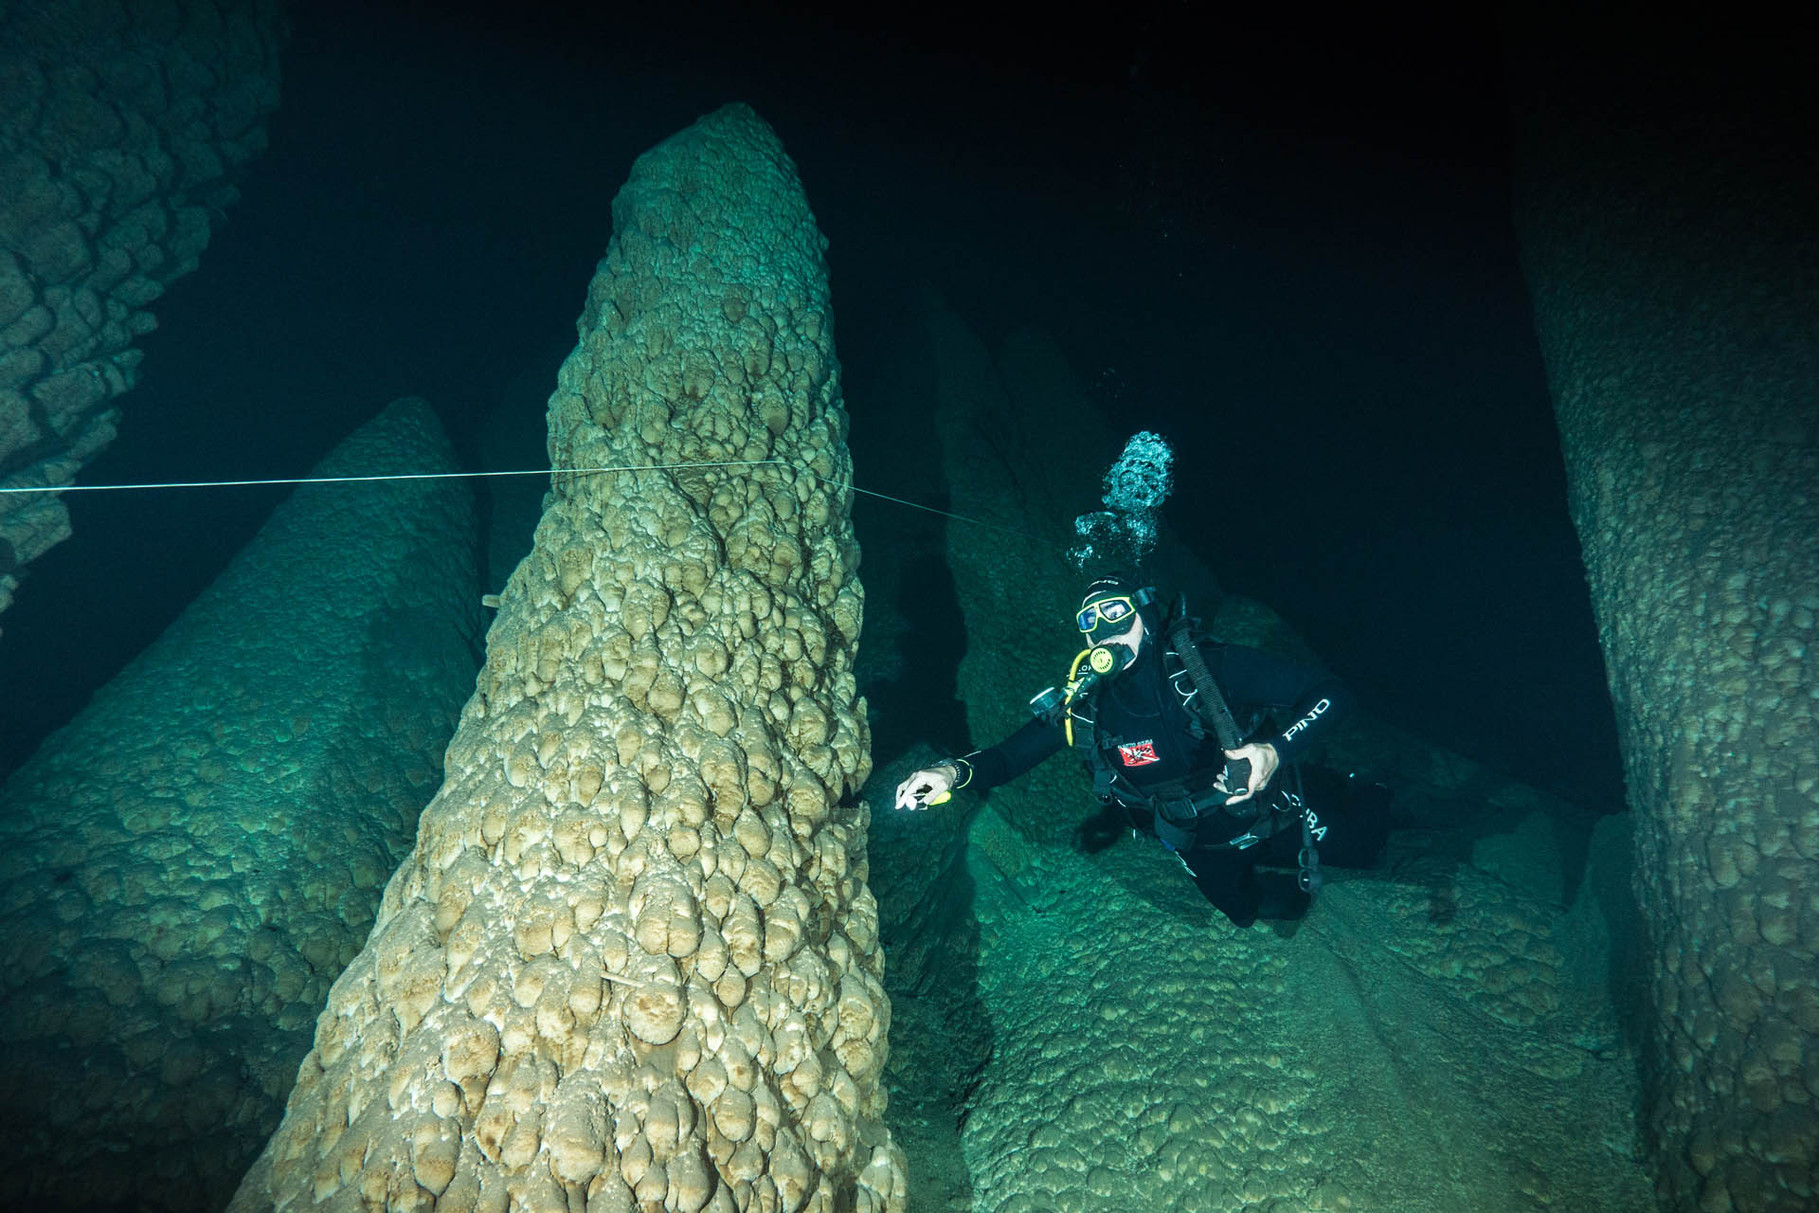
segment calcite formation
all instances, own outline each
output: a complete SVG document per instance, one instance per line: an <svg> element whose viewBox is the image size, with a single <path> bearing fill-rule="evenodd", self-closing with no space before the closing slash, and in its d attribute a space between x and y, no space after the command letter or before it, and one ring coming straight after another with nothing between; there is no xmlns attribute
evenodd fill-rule
<svg viewBox="0 0 1819 1213"><path fill-rule="evenodd" d="M904 1163L881 1119L889 1010L866 864L868 736L851 669L861 613L842 408L820 237L791 164L773 133L750 109L732 105L645 154L613 205L614 233L548 410L554 467L627 470L557 474L530 554L507 581L481 679L448 752L446 782L424 815L416 848L389 885L374 934L332 991L283 1122L232 1208L623 1210L895 1210L904 1208Z"/></svg>
<svg viewBox="0 0 1819 1213"><path fill-rule="evenodd" d="M1819 1200L1819 818L1819 676L1811 656L1819 605L1819 296L1819 260L1809 215L1816 182L1806 141L1776 142L1774 106L1739 115L1732 99L1698 92L1698 69L1614 88L1585 72L1532 73L1520 130L1517 222L1616 712L1637 833L1637 895L1652 938L1652 1039L1644 1061L1646 1119L1664 1208L1810 1210Z"/></svg>
<svg viewBox="0 0 1819 1213"><path fill-rule="evenodd" d="M476 517L470 489L456 480L301 486L212 586L9 781L0 796L0 1198L6 1208L221 1208L275 1126L330 984L367 938L385 881L409 847L418 813L436 789L444 747L473 680L479 638ZM428 405L401 400L347 440L316 470L321 476L452 470L453 451Z"/></svg>
<svg viewBox="0 0 1819 1213"><path fill-rule="evenodd" d="M214 224L237 196L233 176L265 146L264 116L275 106L283 21L278 0L91 0L24 0L0 5L0 488L66 485L114 435L119 414L112 400L134 384L141 355L132 342L156 326L148 307L174 279L193 270ZM10 604L23 566L71 533L68 512L56 494L0 494L0 611Z"/></svg>

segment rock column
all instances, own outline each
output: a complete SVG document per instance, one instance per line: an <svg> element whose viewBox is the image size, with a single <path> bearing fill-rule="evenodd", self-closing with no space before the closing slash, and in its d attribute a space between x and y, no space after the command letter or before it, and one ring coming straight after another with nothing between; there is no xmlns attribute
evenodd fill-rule
<svg viewBox="0 0 1819 1213"><path fill-rule="evenodd" d="M237 196L232 177L265 146L264 116L277 104L278 57L284 25L277 0L145 2L141 0L19 0L0 5L0 488L67 484L114 437L118 414L111 401L134 384L140 353L131 343L157 323L147 308L174 279L193 270L214 224ZM0 612L10 603L24 565L70 534L68 511L54 494L0 495Z"/></svg>
<svg viewBox="0 0 1819 1213"><path fill-rule="evenodd" d="M1636 891L1652 935L1652 1038L1644 1060L1646 1119L1664 1209L1813 1209L1819 1143L1819 749L1819 671L1812 654L1819 587L1819 249L1812 224L1811 136L1778 140L1793 92L1741 113L1735 88L1773 79L1772 57L1751 60L1751 78L1706 91L1723 52L1704 48L1652 79L1605 80L1610 64L1634 57L1630 47L1596 66L1526 67L1527 104L1518 129L1517 223L1616 710L1637 834Z"/></svg>
<svg viewBox="0 0 1819 1213"><path fill-rule="evenodd" d="M529 555L508 581L480 683L448 752L447 781L425 814L416 849L390 884L373 937L333 990L283 1123L232 1208L631 1210L902 1210L903 1160L881 1120L888 1009L866 862L868 735L851 668L861 615L845 433L820 236L789 160L771 130L745 106L729 106L644 155L613 205L614 231L549 408L554 467L639 469L558 475Z"/></svg>
<svg viewBox="0 0 1819 1213"><path fill-rule="evenodd" d="M462 481L305 485L286 501L219 579L0 790L0 1184L0 1205L10 1208L221 1208L275 1126L330 984L366 939L386 880L409 847L418 814L440 781L440 756L474 676L479 631L475 509ZM399 402L346 441L316 471L324 476L451 469L453 453L431 409L412 399Z"/></svg>

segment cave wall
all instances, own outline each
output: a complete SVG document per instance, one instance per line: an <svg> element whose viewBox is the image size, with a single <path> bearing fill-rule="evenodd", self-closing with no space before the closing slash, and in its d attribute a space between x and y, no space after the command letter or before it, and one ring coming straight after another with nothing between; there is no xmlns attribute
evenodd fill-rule
<svg viewBox="0 0 1819 1213"><path fill-rule="evenodd" d="M213 584L0 788L0 1206L11 1208L220 1209L276 1124L331 983L367 938L386 881L410 846L418 814L438 785L442 753L473 680L480 629L476 516L471 490L460 480L300 486ZM415 399L399 401L343 442L314 471L315 476L454 469L454 453L432 409Z"/></svg>
<svg viewBox="0 0 1819 1213"><path fill-rule="evenodd" d="M1819 1135L1819 733L1814 720L1819 673L1810 652L1819 605L1819 235L1815 229L1811 76L1766 47L1738 48L1722 39L1655 49L1627 27L1609 55L1571 55L1544 38L1516 43L1516 221L1620 732L1637 848L1636 894L1650 933L1652 1021L1644 1059L1645 1121L1664 1209L1812 1209Z"/></svg>
<svg viewBox="0 0 1819 1213"><path fill-rule="evenodd" d="M284 21L279 0L18 0L0 6L0 489L66 485L115 436L119 415L113 399L134 385L141 354L132 343L157 325L149 307L172 281L193 270L214 226L237 196L233 178L265 145L265 118L275 106ZM68 510L56 494L0 494L0 612L10 605L25 565L71 534Z"/></svg>
<svg viewBox="0 0 1819 1213"><path fill-rule="evenodd" d="M863 609L850 516L850 472L821 238L791 163L772 131L746 106L722 109L640 157L613 206L614 232L548 410L555 468L662 467L556 477L531 553L508 579L480 681L447 754L447 781L425 813L416 848L388 886L378 927L332 992L282 1125L235 1198L233 1209L328 1207L716 1210L902 1210L903 1158L882 1121L888 1019L875 903L866 883L868 731L851 670Z"/></svg>

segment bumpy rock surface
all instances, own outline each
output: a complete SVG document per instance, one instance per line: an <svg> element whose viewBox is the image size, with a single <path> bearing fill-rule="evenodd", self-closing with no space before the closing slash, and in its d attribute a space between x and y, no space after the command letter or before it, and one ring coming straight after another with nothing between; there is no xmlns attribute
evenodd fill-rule
<svg viewBox="0 0 1819 1213"><path fill-rule="evenodd" d="M862 615L841 404L820 237L790 162L770 129L745 106L727 107L643 156L614 205L615 232L549 407L553 466L689 465L652 471L557 476L532 552L509 579L479 685L448 752L447 782L425 813L416 849L388 887L379 926L332 992L283 1124L232 1207L570 1210L901 1210L903 1162L881 1120L889 1009L866 866L868 738L851 668Z"/></svg>
<svg viewBox="0 0 1819 1213"><path fill-rule="evenodd" d="M114 435L118 414L111 400L132 386L141 355L131 342L156 326L148 307L172 280L194 269L214 223L237 196L232 175L265 145L264 116L275 106L282 21L278 0L86 0L17 0L0 6L0 488L67 484ZM56 495L0 493L0 612L11 602L21 567L70 534L68 513Z"/></svg>
<svg viewBox="0 0 1819 1213"><path fill-rule="evenodd" d="M440 755L472 682L479 631L475 516L470 491L459 481L302 486L212 586L9 781L0 798L0 1189L5 1207L221 1208L276 1123L331 982L358 950L440 773ZM453 454L431 409L413 399L399 402L347 440L316 471L325 475L450 469Z"/></svg>
<svg viewBox="0 0 1819 1213"><path fill-rule="evenodd" d="M1812 655L1819 604L1819 250L1813 236L1811 136L1770 147L1758 127L1777 121L1773 107L1736 122L1724 98L1679 99L1698 73L1606 97L1585 75L1533 81L1537 99L1522 127L1518 216L1524 259L1569 473L1571 500L1604 646L1637 829L1639 900L1652 934L1655 1037L1646 1060L1647 1113L1665 1208L1811 1210L1819 1197L1819 730L1814 719L1819 677Z"/></svg>
<svg viewBox="0 0 1819 1213"><path fill-rule="evenodd" d="M1329 885L1299 928L1237 930L1208 907L1177 862L1152 841L1103 827L1079 767L1062 755L980 803L964 793L929 813L899 814L876 832L875 863L891 867L886 928L917 987L904 993L893 1049L893 1083L951 1089L947 1136L927 1100L905 1132L921 1207L1026 1210L1190 1209L1198 1211L1647 1209L1650 1195L1634 1151L1633 1076L1608 993L1610 926L1583 880L1569 908L1564 875L1586 866L1586 848L1560 847L1546 864L1512 865L1496 831L1544 835L1564 825L1565 805L1364 720L1345 741L1420 807L1409 838L1373 873L1328 872ZM959 680L977 742L993 741L1025 718L1024 698L1066 671L1078 574L1064 567L1065 523L1090 504L1121 438L1104 432L1055 344L1032 330L1013 335L995 355L938 305L927 316L951 509L1030 533L1034 542L1004 543L995 533L955 521L945 537L968 642ZM1300 644L1260 605L1229 596L1210 623L1216 636L1290 652ZM1205 585L1208 576L1163 542L1155 571L1162 585Z"/></svg>

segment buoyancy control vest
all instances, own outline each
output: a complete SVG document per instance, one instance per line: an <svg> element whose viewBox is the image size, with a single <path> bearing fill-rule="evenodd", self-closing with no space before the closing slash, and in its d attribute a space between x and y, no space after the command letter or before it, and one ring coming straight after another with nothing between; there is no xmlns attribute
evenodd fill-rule
<svg viewBox="0 0 1819 1213"><path fill-rule="evenodd" d="M1233 806L1226 788L1241 789L1249 783L1249 763L1242 759L1204 765L1179 778L1139 784L1124 772L1131 740L1110 735L1098 726L1098 693L1068 704L1073 743L1082 752L1093 774L1095 794L1105 803L1116 803L1134 814L1149 813L1151 830L1173 849L1246 849L1298 822L1303 833L1300 861L1302 887L1312 893L1320 884L1315 834L1324 835L1300 796L1298 771L1290 763L1269 790ZM1240 725L1205 661L1201 646L1213 640L1200 629L1200 621L1186 614L1184 598L1179 600L1164 630L1163 675L1186 716L1187 731L1196 743L1211 738L1221 753L1241 747L1262 722L1261 713ZM1234 831L1227 839L1199 840L1202 826L1221 820Z"/></svg>

